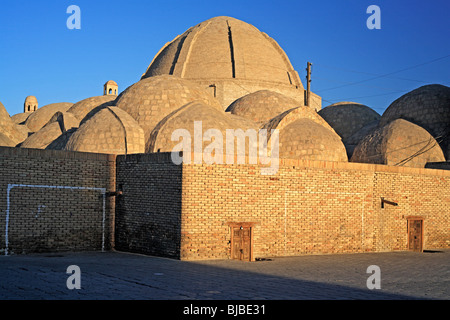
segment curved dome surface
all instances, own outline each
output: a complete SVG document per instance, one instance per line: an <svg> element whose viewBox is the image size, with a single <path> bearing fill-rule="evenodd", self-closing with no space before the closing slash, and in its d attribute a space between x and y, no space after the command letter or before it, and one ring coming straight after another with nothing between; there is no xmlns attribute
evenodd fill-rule
<svg viewBox="0 0 450 320"><path fill-rule="evenodd" d="M12 116L11 115L11 120L16 124L24 124L24 123L27 119L32 113L26 112L22 113L19 113Z"/></svg>
<svg viewBox="0 0 450 320"><path fill-rule="evenodd" d="M194 101L201 101L224 113L221 105L215 98L202 88L196 84L184 79L173 76L164 75L144 79L132 85L119 95L116 101L116 106L125 111L139 123L143 130L147 139L154 128L164 117L188 103Z"/></svg>
<svg viewBox="0 0 450 320"><path fill-rule="evenodd" d="M417 125L403 119L397 119L375 130L364 137L354 150L351 162L356 162L414 167L424 168L427 162L436 162L445 161L444 155L439 145L429 132Z"/></svg>
<svg viewBox="0 0 450 320"><path fill-rule="evenodd" d="M76 103L67 110L70 114L71 113L80 121L91 111L95 108L101 105L109 106L113 105L113 103L117 96L105 95L101 96L97 96L84 99Z"/></svg>
<svg viewBox="0 0 450 320"><path fill-rule="evenodd" d="M0 134L0 146L7 147L15 147L16 145L16 143L9 138L4 134L1 131Z"/></svg>
<svg viewBox="0 0 450 320"><path fill-rule="evenodd" d="M243 122L232 117L223 111L201 102L196 101L186 105L170 114L160 121L150 135L148 152L169 152L173 151L175 146L179 144L178 140L172 142L172 135L175 130L179 129L183 129L188 131L193 142L195 132L194 129L194 122L201 122L201 130L203 134L210 129L214 129L219 130L222 135L225 146L226 129L241 129L245 131L247 129L256 129L254 128L242 128ZM202 150L212 142L204 139L203 141ZM191 152L194 152L194 143L192 142ZM223 154L226 154L226 149L223 149ZM248 126L250 124L246 123L244 125Z"/></svg>
<svg viewBox="0 0 450 320"><path fill-rule="evenodd" d="M2 140L5 145L11 146L10 143L14 144L14 146L21 142L25 139L27 135L21 130L17 126L11 119L3 104L0 101L0 133L2 133L4 137Z"/></svg>
<svg viewBox="0 0 450 320"><path fill-rule="evenodd" d="M240 98L235 101L228 107L226 111L261 124L266 122L276 116L290 109L301 106L296 100L295 100L282 94L268 90L260 90L253 93L251 93Z"/></svg>
<svg viewBox="0 0 450 320"><path fill-rule="evenodd" d="M29 136L19 147L26 148L45 149L55 140L62 134L67 131L78 127L79 122L71 113L65 112L56 112L52 117L47 124L38 131Z"/></svg>
<svg viewBox="0 0 450 320"><path fill-rule="evenodd" d="M306 107L296 107L298 108L291 109L284 112L271 119L262 126L263 129L267 129L270 136L270 130L276 129L280 130L294 121L301 119L308 119L320 125L329 130L333 133L336 134L335 130L314 110L310 108Z"/></svg>
<svg viewBox="0 0 450 320"><path fill-rule="evenodd" d="M124 111L116 107L107 107L102 109L94 115L77 129L70 137L65 147L65 150L85 152L117 154L122 154L143 153L145 144L144 141L144 133L142 129L134 119Z"/></svg>
<svg viewBox="0 0 450 320"><path fill-rule="evenodd" d="M36 132L48 123L48 122L53 116L57 112L65 112L74 104L70 103L62 102L64 103L55 103L44 106L40 108L36 111L30 114L30 115L25 122L25 125L29 128L31 132Z"/></svg>
<svg viewBox="0 0 450 320"><path fill-rule="evenodd" d="M335 133L314 121L306 118L302 118L294 121L283 127L279 132L279 154L280 158L331 161L348 162L345 148L339 136Z"/></svg>
<svg viewBox="0 0 450 320"><path fill-rule="evenodd" d="M353 134L368 124L374 121L380 120L381 116L368 106L353 102L340 102L328 106L318 111L319 115L333 127L337 134L341 137L344 142Z"/></svg>
<svg viewBox="0 0 450 320"><path fill-rule="evenodd" d="M439 142L448 161L450 158L450 87L437 84L433 84L420 87L402 96L393 102L386 110L382 116L380 122L381 127L396 119L404 119L420 126L425 129Z"/></svg>
<svg viewBox="0 0 450 320"><path fill-rule="evenodd" d="M164 74L173 75L189 79L240 79L268 81L302 87L299 76L292 66L286 54L276 42L266 34L260 31L255 27L247 23L231 17L220 16L212 18L190 28L184 33L165 45L157 54L144 74L141 79Z"/></svg>

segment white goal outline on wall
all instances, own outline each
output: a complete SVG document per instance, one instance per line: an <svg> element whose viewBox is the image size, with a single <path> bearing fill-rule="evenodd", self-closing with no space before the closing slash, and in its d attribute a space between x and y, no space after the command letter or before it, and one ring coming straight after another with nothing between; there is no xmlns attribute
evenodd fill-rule
<svg viewBox="0 0 450 320"><path fill-rule="evenodd" d="M60 189L79 190L90 190L97 191L101 192L103 200L102 207L102 251L104 251L105 237L105 229L106 207L106 188L85 187L63 186L36 185L16 184L8 184L7 191L7 207L6 214L5 237L5 256L7 256L9 247L8 233L10 210L10 193L12 189L17 187L36 188Z"/></svg>

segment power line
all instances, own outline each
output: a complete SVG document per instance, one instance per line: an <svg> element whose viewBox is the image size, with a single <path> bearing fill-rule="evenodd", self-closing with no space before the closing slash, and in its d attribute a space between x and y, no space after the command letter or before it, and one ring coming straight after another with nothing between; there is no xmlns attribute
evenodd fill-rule
<svg viewBox="0 0 450 320"><path fill-rule="evenodd" d="M336 89L348 86L356 85L362 83L389 76L412 69L428 64L444 59L450 57L450 55L448 55L438 58L419 64L399 70L385 74L379 75L378 76L363 80L354 82L339 86L325 89L323 90L317 91L317 93Z"/></svg>
<svg viewBox="0 0 450 320"><path fill-rule="evenodd" d="M353 73L362 74L374 76L380 76L382 75L372 73L359 71L348 69L330 66L322 64L320 64L318 65L326 68L341 71ZM420 80L407 78L398 77L386 76L388 78L402 80L414 82L425 83L427 83L427 81Z"/></svg>

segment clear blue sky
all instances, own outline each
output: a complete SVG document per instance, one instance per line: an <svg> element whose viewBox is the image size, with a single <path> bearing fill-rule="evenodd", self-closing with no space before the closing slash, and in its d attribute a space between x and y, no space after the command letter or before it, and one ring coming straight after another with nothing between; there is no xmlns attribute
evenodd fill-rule
<svg viewBox="0 0 450 320"><path fill-rule="evenodd" d="M325 0L303 1L265 0L191 1L101 0L2 0L0 14L0 100L11 115L21 112L25 96L36 95L40 106L57 102L76 102L88 97L102 95L102 85L109 79L117 81L120 92L139 80L154 56L163 45L192 26L212 17L224 15L231 16L252 24L275 39L286 52L305 85L305 69L308 60L313 63L312 90L323 97L323 107L337 101L355 101L368 105L381 114L389 104L404 93L425 84L436 83L450 85L450 0L414 0ZM367 7L374 4L381 8L381 30L370 30L366 27ZM65 12L71 4L81 7L81 30L69 30L65 25L70 15Z"/></svg>

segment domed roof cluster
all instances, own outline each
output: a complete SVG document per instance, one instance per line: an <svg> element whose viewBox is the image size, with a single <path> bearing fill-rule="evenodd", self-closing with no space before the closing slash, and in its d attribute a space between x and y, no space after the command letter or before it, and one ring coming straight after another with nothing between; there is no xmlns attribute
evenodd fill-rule
<svg viewBox="0 0 450 320"><path fill-rule="evenodd" d="M426 85L405 94L393 102L381 116L366 106L345 102L329 106L318 112L336 131L341 137L347 149L347 153L351 162L358 162L412 167L425 167L427 162L437 162L449 160L450 110L450 88L442 85Z"/></svg>
<svg viewBox="0 0 450 320"><path fill-rule="evenodd" d="M402 96L393 102L385 111L380 121L380 127L396 119L405 119L427 130L439 143L447 159L450 160L450 87L436 84L422 86Z"/></svg>
<svg viewBox="0 0 450 320"><path fill-rule="evenodd" d="M394 101L382 116L369 107L355 102L342 102L333 104L321 110L306 106L297 98L304 95L303 87L286 54L273 39L249 24L230 17L217 17L196 25L164 46L155 57L142 78L117 96L104 91L104 95L84 99L76 103L54 103L10 118L0 103L0 145L117 154L169 152L180 146L180 136L174 135L180 128L193 140L197 134L196 129L200 125L203 151L218 143L216 133L225 139L228 131L268 130L268 147L278 136L280 158L286 158L344 162L348 161L422 167L428 162L448 161L450 150L449 140L450 122L450 88L439 85L431 85L418 88ZM104 86L118 84L111 80ZM214 133L210 140L205 133ZM247 143L246 155L251 147ZM228 90L227 97L220 96ZM278 130L279 135L273 135L274 130Z"/></svg>

